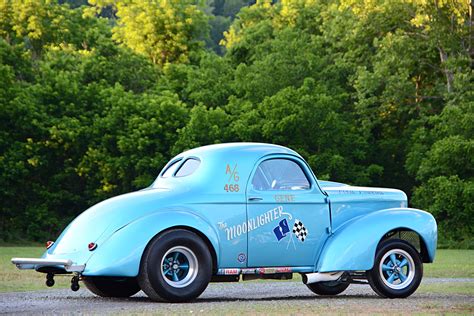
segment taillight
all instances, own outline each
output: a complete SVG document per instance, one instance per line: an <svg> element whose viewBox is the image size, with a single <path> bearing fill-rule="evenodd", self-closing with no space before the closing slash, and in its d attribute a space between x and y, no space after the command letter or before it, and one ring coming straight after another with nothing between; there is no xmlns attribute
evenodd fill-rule
<svg viewBox="0 0 474 316"><path fill-rule="evenodd" d="M92 251L96 249L97 248L97 244L92 242L88 244L88 247L89 251Z"/></svg>
<svg viewBox="0 0 474 316"><path fill-rule="evenodd" d="M54 242L55 241L47 241L46 244L46 249L48 249L53 246Z"/></svg>

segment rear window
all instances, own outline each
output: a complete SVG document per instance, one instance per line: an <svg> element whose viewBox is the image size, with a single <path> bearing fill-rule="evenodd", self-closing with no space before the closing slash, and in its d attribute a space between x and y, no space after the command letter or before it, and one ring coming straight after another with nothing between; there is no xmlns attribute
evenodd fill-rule
<svg viewBox="0 0 474 316"><path fill-rule="evenodd" d="M178 162L182 161L179 159L174 162L170 164L162 174L161 177L164 178L170 177L174 172L178 166Z"/></svg>
<svg viewBox="0 0 474 316"><path fill-rule="evenodd" d="M175 177L183 177L188 176L195 172L199 166L200 164L200 160L193 158L189 158L182 164L175 174Z"/></svg>

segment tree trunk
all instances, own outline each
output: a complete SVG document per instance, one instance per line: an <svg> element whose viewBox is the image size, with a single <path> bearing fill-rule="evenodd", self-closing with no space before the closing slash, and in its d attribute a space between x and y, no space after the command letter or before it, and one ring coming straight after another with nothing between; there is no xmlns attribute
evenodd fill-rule
<svg viewBox="0 0 474 316"><path fill-rule="evenodd" d="M468 53L470 57L471 63L471 67L474 67L474 50L473 43L474 37L473 26L474 20L473 16L474 12L474 0L471 0L469 6L469 38Z"/></svg>
<svg viewBox="0 0 474 316"><path fill-rule="evenodd" d="M452 88L454 77L453 72L450 70L449 70L447 65L442 66L444 65L442 64L446 64L448 58L447 54L444 49L440 46L438 48L440 54L441 66L443 67L443 71L445 74L447 82L447 89L448 93L451 93L452 92Z"/></svg>

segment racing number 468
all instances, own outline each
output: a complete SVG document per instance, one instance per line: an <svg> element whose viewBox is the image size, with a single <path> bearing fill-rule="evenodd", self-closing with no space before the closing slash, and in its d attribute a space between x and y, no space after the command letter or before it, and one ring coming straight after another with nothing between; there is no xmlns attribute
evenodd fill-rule
<svg viewBox="0 0 474 316"><path fill-rule="evenodd" d="M240 189L238 184L227 184L224 186L224 190L227 192L239 192Z"/></svg>

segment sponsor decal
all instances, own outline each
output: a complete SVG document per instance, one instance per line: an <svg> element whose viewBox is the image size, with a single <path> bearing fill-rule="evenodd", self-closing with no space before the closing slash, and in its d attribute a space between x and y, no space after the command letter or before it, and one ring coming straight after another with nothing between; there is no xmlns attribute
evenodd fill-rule
<svg viewBox="0 0 474 316"><path fill-rule="evenodd" d="M280 268L276 268L276 272L279 273L292 273L292 268L290 267L278 267Z"/></svg>
<svg viewBox="0 0 474 316"><path fill-rule="evenodd" d="M303 222L296 218L292 228L292 233L288 239L287 248L288 249L290 244L293 244L293 247L296 251L296 245L293 239L294 235L298 241L303 242L307 239L308 231L304 225ZM290 230L287 219L285 218L279 222L278 226L273 229L274 234L278 241L279 242L286 237L287 237Z"/></svg>
<svg viewBox="0 0 474 316"><path fill-rule="evenodd" d="M271 268L259 268L256 270L256 274L265 274L270 273L270 269L273 269Z"/></svg>
<svg viewBox="0 0 474 316"><path fill-rule="evenodd" d="M287 233L291 232L286 218L279 222L279 225L273 229L273 231L278 241L279 241L285 237L286 237Z"/></svg>
<svg viewBox="0 0 474 316"><path fill-rule="evenodd" d="M240 253L237 258L238 262L243 263L246 261L246 255L244 253Z"/></svg>
<svg viewBox="0 0 474 316"><path fill-rule="evenodd" d="M277 203L288 202L294 202L295 200L295 195L287 194L283 195L274 195L274 198Z"/></svg>
<svg viewBox="0 0 474 316"><path fill-rule="evenodd" d="M227 240L232 240L237 237L264 226L277 220L287 215L290 221L292 219L292 215L283 211L283 206L277 206L275 208L265 212L264 213L249 219L247 221L240 224L229 226L223 222L219 222L218 226L221 230L225 230Z"/></svg>
<svg viewBox="0 0 474 316"><path fill-rule="evenodd" d="M302 242L304 242L308 234L308 232L306 228L302 222L300 220L296 219L293 227L293 233L295 234L296 238Z"/></svg>
<svg viewBox="0 0 474 316"><path fill-rule="evenodd" d="M267 274L288 273L293 273L293 269L290 267L262 267L258 268L245 268L243 269L235 268L219 269L217 274L220 275L229 275L250 274Z"/></svg>
<svg viewBox="0 0 474 316"><path fill-rule="evenodd" d="M288 267L269 267L265 268L259 268L255 270L255 273L258 274L269 274L288 273L292 273L292 268Z"/></svg>
<svg viewBox="0 0 474 316"><path fill-rule="evenodd" d="M273 228L273 232L278 242L289 236L288 240L287 249L292 242L294 249L296 249L295 241L293 240L293 236L302 243L307 239L308 231L301 220L295 219L291 227L289 223L293 218L291 213L284 212L283 206L278 206L274 208L250 219L240 224L229 226L224 222L217 222L219 229L225 231L227 241L229 241L249 232L279 220L278 225ZM240 253L237 258L238 262L242 263L246 261L246 256L244 253Z"/></svg>
<svg viewBox="0 0 474 316"><path fill-rule="evenodd" d="M240 269L236 268L232 268L228 269L219 269L217 274L220 275L239 275L240 273Z"/></svg>
<svg viewBox="0 0 474 316"><path fill-rule="evenodd" d="M343 194L360 195L383 195L386 193L382 191L368 190L335 190L334 192L339 194Z"/></svg>

